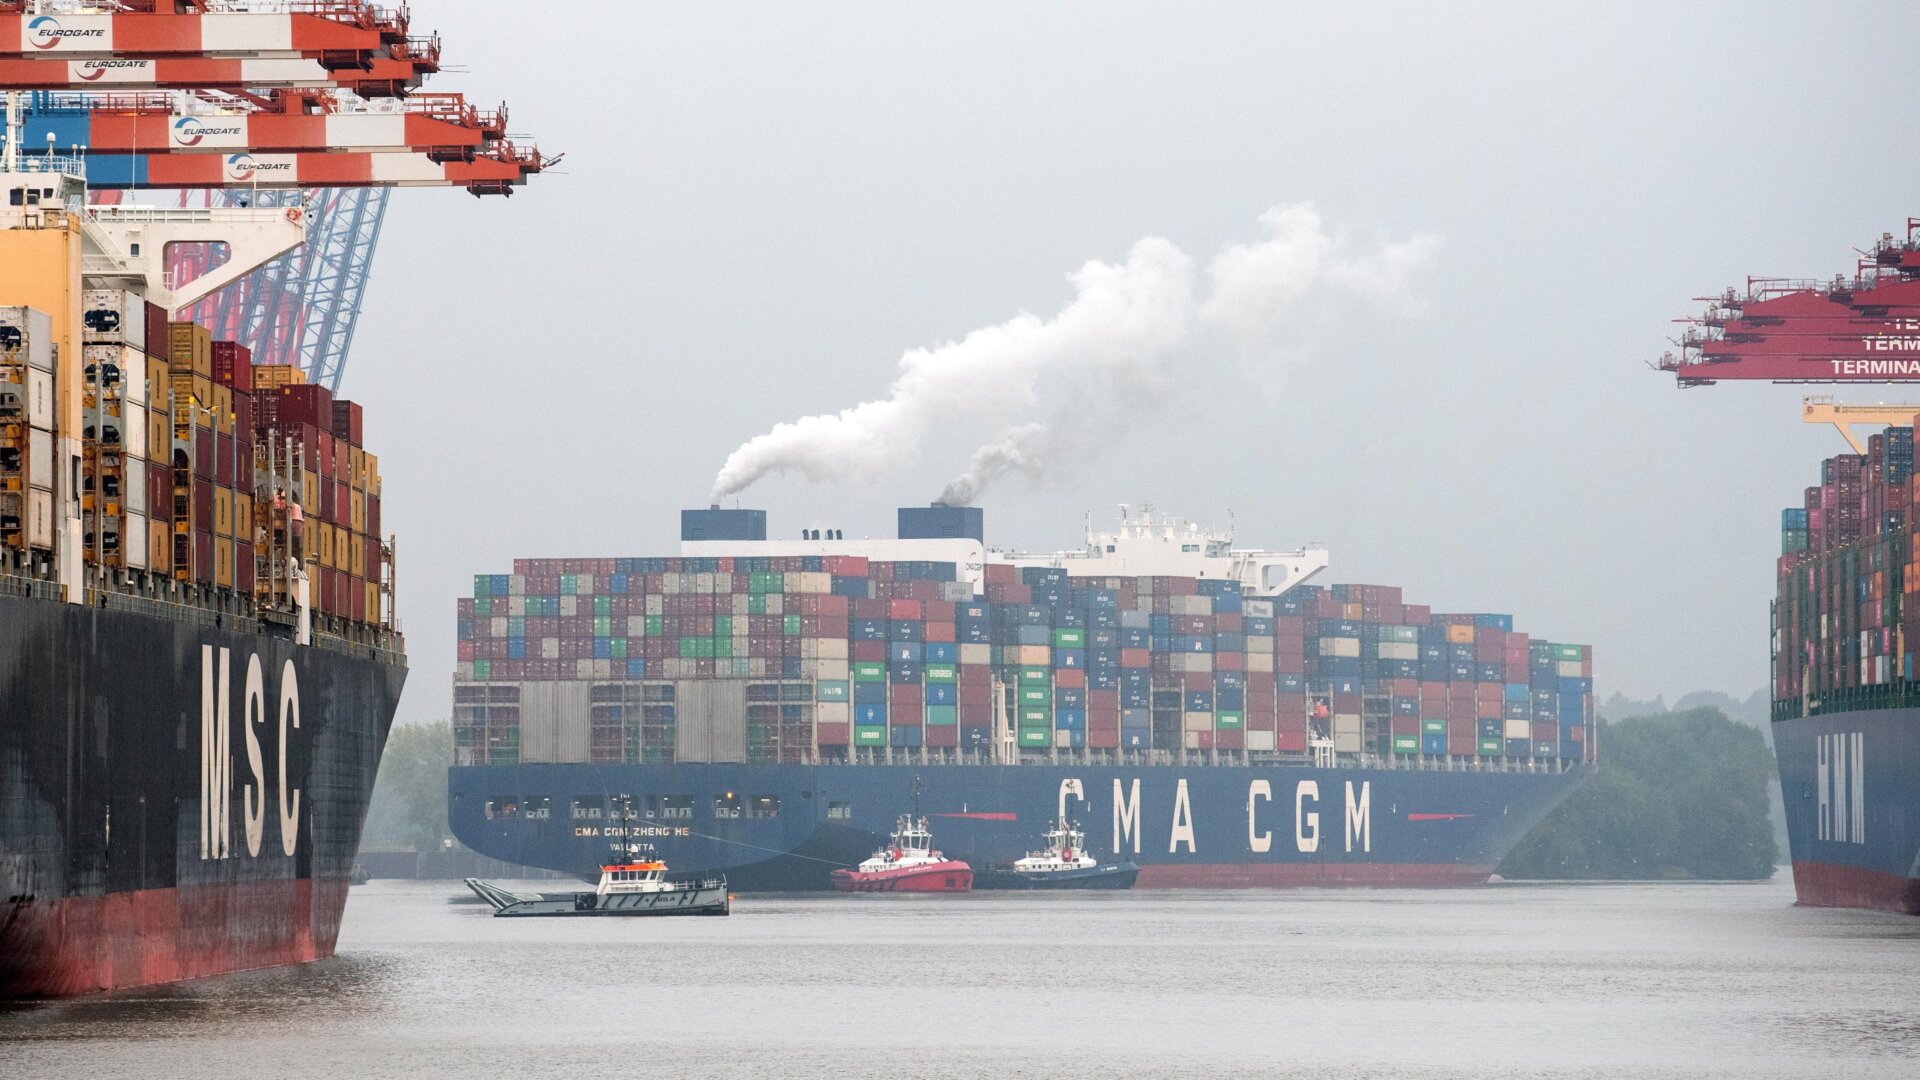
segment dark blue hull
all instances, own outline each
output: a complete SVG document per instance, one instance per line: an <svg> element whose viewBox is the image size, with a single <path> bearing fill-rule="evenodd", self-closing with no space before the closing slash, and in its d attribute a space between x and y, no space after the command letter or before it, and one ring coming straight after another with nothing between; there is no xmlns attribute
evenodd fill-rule
<svg viewBox="0 0 1920 1080"><path fill-rule="evenodd" d="M1920 709L1880 709L1837 713L1778 721L1773 726L1797 896L1801 904L1872 909L1920 915Z"/></svg>
<svg viewBox="0 0 1920 1080"><path fill-rule="evenodd" d="M913 801L916 777L937 844L950 856L980 867L1012 861L1039 847L1048 822L1064 815L1082 824L1096 857L1137 861L1140 886L1232 887L1309 885L1458 885L1484 882L1510 848L1593 771L1584 765L1553 773L1296 767L989 765L632 765L528 764L450 769L450 824L461 841L481 853L512 862L591 877L610 856L642 854L666 860L675 873L725 873L738 891L808 891L829 889L828 873L870 856ZM605 816L623 797L637 807L631 820ZM546 817L520 813L545 799Z"/></svg>

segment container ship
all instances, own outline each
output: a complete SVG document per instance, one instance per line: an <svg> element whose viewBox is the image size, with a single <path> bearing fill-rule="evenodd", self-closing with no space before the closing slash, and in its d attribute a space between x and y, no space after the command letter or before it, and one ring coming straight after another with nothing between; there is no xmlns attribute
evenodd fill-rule
<svg viewBox="0 0 1920 1080"><path fill-rule="evenodd" d="M0 997L60 996L312 959L332 954L371 786L407 668L392 616L393 546L382 538L379 463L362 445L362 410L285 366L252 366L249 351L146 301L160 281L167 214L87 206L83 172L48 166L0 173L0 782ZM286 227L279 208L188 214L201 226L225 214L243 226Z"/></svg>
<svg viewBox="0 0 1920 1080"><path fill-rule="evenodd" d="M1920 698L1914 655L1920 638L1920 587L1913 450L1917 405L1844 405L1825 395L1805 399L1803 421L1837 426L1854 452L1828 458L1796 506L1783 510L1771 626L1772 723L1797 899L1802 904L1920 913ZM1684 387L1743 381L1807 384L1920 383L1920 219L1909 218L1904 236L1888 233L1861 251L1855 273L1821 281L1757 277L1714 298L1659 365ZM1879 429L1862 444L1853 432L1858 425Z"/></svg>
<svg viewBox="0 0 1920 1080"><path fill-rule="evenodd" d="M1834 456L1823 462L1818 484L1805 488L1803 505L1784 510L1773 628L1773 727L1797 898L1801 904L1873 909L1920 915L1920 741L1920 681L1916 681L1914 651L1920 636L1920 564L1915 563L1913 450L1914 418L1870 436L1865 453Z"/></svg>
<svg viewBox="0 0 1920 1080"><path fill-rule="evenodd" d="M678 557L517 560L511 573L477 575L473 597L460 599L449 823L463 843L494 858L590 877L612 856L662 858L679 871L722 873L741 891L827 890L832 870L865 859L916 799L945 853L982 867L1028 853L1057 819L1081 823L1094 850L1138 863L1140 886L1461 885L1484 882L1507 851L1595 768L1591 649L1527 636L1504 614L1438 614L1384 585L1314 585L1327 552L1236 549L1231 535L1124 508L1119 526L1070 551L1028 555L988 548L979 508L936 506L900 509L897 538L864 540L827 527L768 540L764 511L712 508L683 511Z"/></svg>

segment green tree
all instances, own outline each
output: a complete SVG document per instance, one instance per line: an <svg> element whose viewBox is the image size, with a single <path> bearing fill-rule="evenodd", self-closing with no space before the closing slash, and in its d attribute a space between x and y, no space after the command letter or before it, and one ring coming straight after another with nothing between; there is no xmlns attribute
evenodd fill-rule
<svg viewBox="0 0 1920 1080"><path fill-rule="evenodd" d="M1771 877L1778 852L1769 818L1769 789L1775 781L1773 758L1759 730L1729 719L1719 708L1700 708L1683 712L1598 722L1599 775L1579 789L1519 843L1498 870L1508 878L1555 879L1763 879Z"/></svg>
<svg viewBox="0 0 1920 1080"><path fill-rule="evenodd" d="M453 761L453 740L449 720L419 724L396 725L389 735L372 799L363 846L373 849L428 851L440 849L444 840L451 836L447 824L448 789L446 772Z"/></svg>

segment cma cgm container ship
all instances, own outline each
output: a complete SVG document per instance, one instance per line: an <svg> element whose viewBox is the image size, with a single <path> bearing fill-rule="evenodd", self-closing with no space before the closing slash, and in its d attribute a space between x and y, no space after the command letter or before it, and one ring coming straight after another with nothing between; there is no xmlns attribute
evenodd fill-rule
<svg viewBox="0 0 1920 1080"><path fill-rule="evenodd" d="M763 511L710 508L683 512L680 557L519 560L510 574L478 575L473 598L460 600L450 823L463 843L499 859L588 876L611 855L659 856L677 871L724 872L739 890L825 890L832 870L867 857L917 795L942 849L979 866L1024 855L1058 816L1082 823L1091 845L1139 862L1142 886L1447 885L1483 882L1510 847L1594 769L1590 649L1528 637L1506 615L1433 613L1386 586L1310 584L1327 552L1238 550L1227 537L1143 513L1072 552L1026 556L987 549L979 509L935 506L900 510L898 539L849 540L832 528L769 541Z"/></svg>
<svg viewBox="0 0 1920 1080"><path fill-rule="evenodd" d="M1803 506L1784 510L1773 639L1773 727L1797 894L1800 903L1920 914L1920 701L1914 654L1920 637L1920 566L1915 560L1914 426L1908 423L1871 436L1865 454L1840 455L1824 461L1819 483L1805 489Z"/></svg>
<svg viewBox="0 0 1920 1080"><path fill-rule="evenodd" d="M77 173L0 173L0 998L66 995L330 956L378 763L405 674L403 644L391 621L392 545L381 542L378 462L362 448L360 407L303 382L297 367L252 366L247 351L144 301L159 253L139 257L140 212L88 207ZM277 218L279 209L206 212Z"/></svg>

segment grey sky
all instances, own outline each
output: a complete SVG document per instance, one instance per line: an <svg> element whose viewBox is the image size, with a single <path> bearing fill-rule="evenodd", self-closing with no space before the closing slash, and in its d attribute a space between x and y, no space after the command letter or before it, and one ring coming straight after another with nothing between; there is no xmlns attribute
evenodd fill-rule
<svg viewBox="0 0 1920 1080"><path fill-rule="evenodd" d="M1840 441L1797 422L1797 388L1731 385L1682 393L1645 367L1696 297L1761 273L1824 276L1851 268L1850 251L1917 212L1908 144L1920 110L1905 82L1917 20L1909 5L1427 5L1136 4L798 5L576 3L560 8L437 0L415 4L416 24L441 30L453 73L433 85L510 103L513 124L568 160L505 203L431 191L396 195L344 389L368 405L367 439L382 460L414 671L401 719L444 717L453 658L453 606L476 572L506 572L515 556L672 554L680 506L701 504L729 452L779 421L883 396L903 349L936 345L1024 311L1050 316L1073 296L1066 276L1092 258L1118 263L1141 236L1162 236L1202 263L1225 244L1256 239L1267 208L1305 201L1361 239L1437 233L1443 242L1420 280L1424 314L1317 319L1283 351L1198 357L1181 393L1116 412L1103 450L1038 482L1009 477L984 497L990 541L1053 550L1126 501L1220 522L1231 509L1243 544L1328 543L1335 559L1325 579L1396 584L1439 609L1511 611L1531 634L1594 644L1599 693L1748 692L1764 684L1777 519ZM886 535L896 505L930 500L992 430L935 440L884 483L817 486L774 476L744 492L785 533L815 523ZM1920 397L1874 387L1853 400Z"/></svg>

